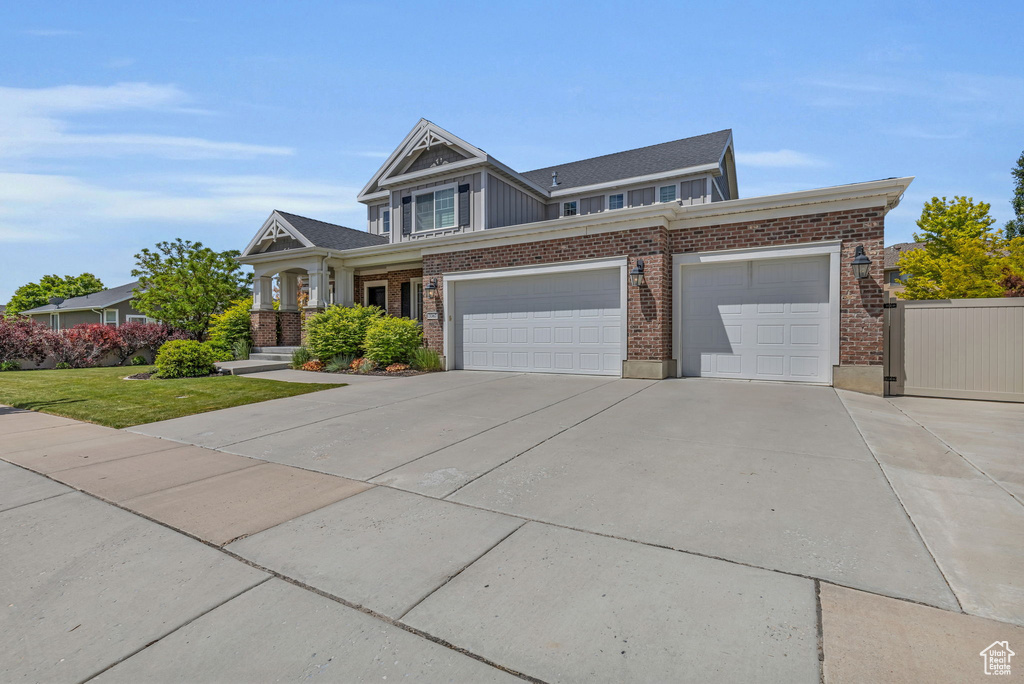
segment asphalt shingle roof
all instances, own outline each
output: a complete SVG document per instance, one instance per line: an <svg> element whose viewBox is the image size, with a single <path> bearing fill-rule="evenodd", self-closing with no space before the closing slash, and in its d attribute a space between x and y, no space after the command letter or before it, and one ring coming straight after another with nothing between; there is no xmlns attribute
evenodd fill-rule
<svg viewBox="0 0 1024 684"><path fill-rule="evenodd" d="M552 171L558 174L559 190L608 182L718 162L731 135L731 128L720 131L650 146L524 172L523 176L541 187L550 188Z"/></svg>
<svg viewBox="0 0 1024 684"><path fill-rule="evenodd" d="M925 245L922 243L912 242L895 244L884 248L884 269L893 269L897 268L897 262L903 252L919 249Z"/></svg>
<svg viewBox="0 0 1024 684"><path fill-rule="evenodd" d="M48 304L21 312L25 314L31 314L44 313L52 311L59 311L101 309L124 301L131 298L133 289L138 286L138 280L133 282L87 295L67 299L58 307Z"/></svg>
<svg viewBox="0 0 1024 684"><path fill-rule="evenodd" d="M317 247L339 250L344 250L389 243L389 237L375 235L365 231L353 229L277 210L277 213Z"/></svg>

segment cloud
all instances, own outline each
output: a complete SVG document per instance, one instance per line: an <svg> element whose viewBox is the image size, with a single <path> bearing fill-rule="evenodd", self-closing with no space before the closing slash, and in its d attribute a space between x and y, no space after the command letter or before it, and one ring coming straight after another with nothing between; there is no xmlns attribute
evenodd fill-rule
<svg viewBox="0 0 1024 684"><path fill-rule="evenodd" d="M140 154L179 159L216 158L245 158L266 155L282 156L294 154L292 148L245 143L212 141L197 137L152 135L119 132L113 133L75 133L67 118L77 114L141 110L169 113L195 113L195 109L184 106L189 102L188 96L174 85L156 85L145 83L119 83L111 86L89 86L69 85L38 89L0 87L0 158L9 157L119 156L129 154Z"/></svg>
<svg viewBox="0 0 1024 684"><path fill-rule="evenodd" d="M749 152L737 152L737 163L746 166L770 168L801 168L822 167L827 165L825 162L809 154L786 149L775 151Z"/></svg>

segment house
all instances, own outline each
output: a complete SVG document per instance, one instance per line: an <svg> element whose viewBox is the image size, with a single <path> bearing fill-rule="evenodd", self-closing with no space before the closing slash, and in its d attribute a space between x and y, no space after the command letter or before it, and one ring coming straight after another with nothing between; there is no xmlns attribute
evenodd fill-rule
<svg viewBox="0 0 1024 684"><path fill-rule="evenodd" d="M899 270L897 265L900 257L906 252L918 249L924 246L924 243L912 242L906 243L898 243L885 248L884 251L884 275L885 291L889 294L904 290L903 274Z"/></svg>
<svg viewBox="0 0 1024 684"><path fill-rule="evenodd" d="M443 355L447 369L591 374L647 378L694 376L809 382L883 392L883 217L896 205L913 178L898 178L742 199L737 186L733 132L726 130L521 173L429 120L419 120L356 197L367 207L367 230L354 230L274 210L239 258L254 268L253 330L257 347L300 344L301 317L333 304L375 304L422 321L425 343ZM309 299L303 313L293 303L299 277L309 284ZM281 292L281 312L273 311L272 293L276 276Z"/></svg>
<svg viewBox="0 0 1024 684"><path fill-rule="evenodd" d="M47 325L52 329L66 329L82 323L103 323L114 327L129 322L153 322L132 307L130 301L133 296L133 290L139 285L136 281L83 296L66 299L57 304L51 303L23 311L22 314Z"/></svg>

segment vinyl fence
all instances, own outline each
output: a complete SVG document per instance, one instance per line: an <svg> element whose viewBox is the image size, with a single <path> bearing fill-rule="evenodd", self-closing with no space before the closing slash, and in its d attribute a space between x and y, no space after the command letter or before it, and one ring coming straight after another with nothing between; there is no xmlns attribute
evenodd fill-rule
<svg viewBox="0 0 1024 684"><path fill-rule="evenodd" d="M892 301L886 305L886 351L885 364L886 390L889 394L1024 402L1024 298L992 298L987 299Z"/></svg>

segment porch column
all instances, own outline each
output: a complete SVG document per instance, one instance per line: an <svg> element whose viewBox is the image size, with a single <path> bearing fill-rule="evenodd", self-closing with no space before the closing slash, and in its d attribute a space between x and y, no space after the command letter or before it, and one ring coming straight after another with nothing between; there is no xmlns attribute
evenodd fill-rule
<svg viewBox="0 0 1024 684"><path fill-rule="evenodd" d="M297 274L290 272L281 272L280 277L280 300L278 316L280 326L282 346L301 346L301 339L302 320L297 303Z"/></svg>
<svg viewBox="0 0 1024 684"><path fill-rule="evenodd" d="M354 268L335 267L335 302L339 305L345 307L349 307L353 306L355 300L354 293Z"/></svg>
<svg viewBox="0 0 1024 684"><path fill-rule="evenodd" d="M258 272L254 275L253 288L253 310L273 310L273 300L272 277L273 273L264 273Z"/></svg>
<svg viewBox="0 0 1024 684"><path fill-rule="evenodd" d="M258 271L254 274L253 289L253 305L250 315L250 324L254 347L272 347L277 345L277 315L273 308L272 272L264 272Z"/></svg>
<svg viewBox="0 0 1024 684"><path fill-rule="evenodd" d="M321 270L319 264L315 270L308 270L309 288L309 299L306 308L321 310L325 308L328 304L327 300L328 274L326 269Z"/></svg>

